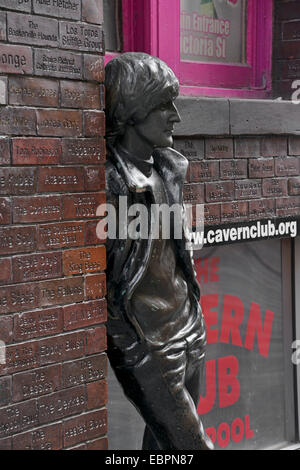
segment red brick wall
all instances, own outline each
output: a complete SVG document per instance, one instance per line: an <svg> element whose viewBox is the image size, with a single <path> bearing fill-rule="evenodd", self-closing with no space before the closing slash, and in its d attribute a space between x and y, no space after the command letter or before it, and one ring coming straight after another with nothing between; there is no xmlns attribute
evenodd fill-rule
<svg viewBox="0 0 300 470"><path fill-rule="evenodd" d="M242 136L231 138L176 139L175 148L189 158L190 162L187 183L185 187L185 201L192 204L205 204L205 225L211 225L281 217L300 216L300 137L274 136L268 136L246 137Z"/></svg>
<svg viewBox="0 0 300 470"><path fill-rule="evenodd" d="M290 100L292 95L295 90L291 87L295 80L300 80L300 2L297 0L275 0L275 11L274 42L273 54L274 62L274 97L282 97L283 99ZM299 83L296 89L300 88ZM299 99L299 93L297 99Z"/></svg>
<svg viewBox="0 0 300 470"><path fill-rule="evenodd" d="M6 364L0 365L0 449L59 449L66 448L103 449L107 447L106 432L107 369L105 320L106 316L105 287L105 247L100 245L95 233L97 206L104 201L104 117L102 5L100 0L68 0L61 2L54 0L0 0L0 175L0 340L6 343Z"/></svg>

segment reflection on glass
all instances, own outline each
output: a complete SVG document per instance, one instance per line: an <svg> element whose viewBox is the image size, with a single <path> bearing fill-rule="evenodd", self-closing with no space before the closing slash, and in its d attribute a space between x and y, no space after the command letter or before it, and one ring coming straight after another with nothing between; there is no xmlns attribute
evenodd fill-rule
<svg viewBox="0 0 300 470"><path fill-rule="evenodd" d="M104 12L104 28L106 49L108 51L122 52L122 17L121 0L104 0L103 4Z"/></svg>
<svg viewBox="0 0 300 470"><path fill-rule="evenodd" d="M201 301L207 324L207 350L206 373L203 379L202 395L198 409L206 429L215 438L216 450L261 449L282 444L286 440L285 431L286 414L284 392L284 360L282 298L281 246L280 239L209 248L203 249L195 253L195 265L201 288ZM129 450L140 449L144 426L143 422L133 407L124 396L119 384L111 373L109 380L109 441L110 449Z"/></svg>
<svg viewBox="0 0 300 470"><path fill-rule="evenodd" d="M242 64L246 63L246 43L247 35L246 31L247 21L247 0L181 0L181 61L187 61L206 62L229 63L238 63Z"/></svg>

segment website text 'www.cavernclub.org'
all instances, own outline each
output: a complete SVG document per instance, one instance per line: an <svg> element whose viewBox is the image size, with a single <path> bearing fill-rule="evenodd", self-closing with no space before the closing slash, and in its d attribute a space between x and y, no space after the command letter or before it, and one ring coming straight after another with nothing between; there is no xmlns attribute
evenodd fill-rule
<svg viewBox="0 0 300 470"><path fill-rule="evenodd" d="M270 220L267 222L262 222L260 221L251 223L245 226L224 228L209 229L206 234L203 232L195 232L191 233L192 241L197 245L203 245L203 246L219 244L229 242L258 240L258 239L284 236L288 236L293 238L297 236L298 228L297 221L288 221L277 223L275 223Z"/></svg>

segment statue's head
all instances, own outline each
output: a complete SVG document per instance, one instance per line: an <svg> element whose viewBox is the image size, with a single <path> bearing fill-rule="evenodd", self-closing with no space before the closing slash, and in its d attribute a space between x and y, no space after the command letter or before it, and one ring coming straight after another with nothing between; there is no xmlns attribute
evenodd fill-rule
<svg viewBox="0 0 300 470"><path fill-rule="evenodd" d="M171 69L161 60L144 53L125 53L113 59L107 64L105 69L106 77L106 135L108 142L114 144L124 136L128 125L138 125L144 122L151 112L159 107L174 101L178 95L179 91L179 85L178 80Z"/></svg>

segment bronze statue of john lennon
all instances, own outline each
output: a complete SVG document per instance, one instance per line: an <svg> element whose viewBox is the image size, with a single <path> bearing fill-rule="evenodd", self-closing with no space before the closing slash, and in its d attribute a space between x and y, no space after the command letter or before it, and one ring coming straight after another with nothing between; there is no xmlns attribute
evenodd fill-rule
<svg viewBox="0 0 300 470"><path fill-rule="evenodd" d="M110 362L127 398L132 402L146 423L143 444L144 450L209 450L214 447L204 430L196 409L199 399L201 378L205 353L206 335L203 317L199 303L200 293L194 270L191 252L186 250L186 239L153 239L151 235L146 239L111 239L107 240L108 264L107 272L108 294L108 353ZM182 204L182 191L188 164L187 159L172 149L174 125L181 120L174 103L179 91L178 80L166 64L160 60L143 53L126 53L112 60L106 67L106 94L108 159L106 172L107 190L107 200L118 210L119 196L126 196L128 206L138 203L149 208L151 204Z"/></svg>

